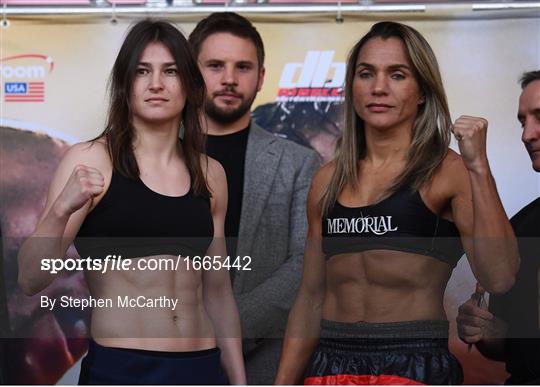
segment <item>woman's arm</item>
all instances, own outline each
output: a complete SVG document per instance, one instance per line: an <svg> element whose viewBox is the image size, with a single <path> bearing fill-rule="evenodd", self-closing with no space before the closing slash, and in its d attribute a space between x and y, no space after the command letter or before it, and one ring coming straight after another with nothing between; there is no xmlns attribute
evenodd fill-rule
<svg viewBox="0 0 540 387"><path fill-rule="evenodd" d="M325 276L326 262L321 247L321 212L320 199L324 188L327 184L331 170L331 166L326 166L317 172L313 179L307 201L308 233L304 255L302 279L299 291L289 315L281 357L275 384L301 384L303 375L310 357L318 342L320 334L320 324L326 288Z"/></svg>
<svg viewBox="0 0 540 387"><path fill-rule="evenodd" d="M461 157L455 157L448 171L453 177L452 185L454 192L451 202L453 218L460 232L471 268L475 276L483 287L491 293L503 293L509 290L513 285L519 265L517 242L512 229L500 200L493 177L490 170L486 152L486 133L488 124L486 119L467 116L462 116L454 123L454 133L458 141Z"/></svg>
<svg viewBox="0 0 540 387"><path fill-rule="evenodd" d="M69 149L56 170L49 188L45 208L33 233L25 240L20 249L18 255L19 272L18 281L24 293L28 295L34 295L49 285L57 275L41 269L41 259L63 259L67 249L72 242L80 227L94 199L104 191L104 178L99 170L86 165L96 165L95 159L100 157L100 150L86 143L75 145Z"/></svg>
<svg viewBox="0 0 540 387"><path fill-rule="evenodd" d="M246 379L242 351L240 321L236 303L233 295L229 273L226 267L216 270L212 269L203 272L203 291L205 307L213 324L216 335L218 346L222 352L221 361L230 383L234 385L246 385ZM227 184L226 177L223 167L216 161L208 158L208 181L212 196L211 200L214 229L214 238L206 254L219 262L223 263L227 255L224 233L224 223L227 207Z"/></svg>

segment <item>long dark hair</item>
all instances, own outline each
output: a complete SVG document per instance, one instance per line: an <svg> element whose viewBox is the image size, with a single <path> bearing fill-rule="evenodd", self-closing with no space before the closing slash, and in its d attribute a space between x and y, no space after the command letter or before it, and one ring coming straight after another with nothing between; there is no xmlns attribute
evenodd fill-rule
<svg viewBox="0 0 540 387"><path fill-rule="evenodd" d="M391 37L398 38L403 42L417 82L424 99L424 103L419 108L412 132L412 141L408 152L406 165L403 172L381 196L380 200L407 185L418 191L423 185L429 182L447 154L451 135L451 120L446 96L436 58L428 42L418 31L409 26L400 23L386 21L374 24L369 32L360 39L351 50L348 58L345 88L345 123L343 133L338 145L335 158L336 170L321 200L324 213L329 209L347 184L357 189L357 160L365 158L366 150L364 123L355 111L352 88L358 56L361 49L370 39L377 38L387 39Z"/></svg>
<svg viewBox="0 0 540 387"><path fill-rule="evenodd" d="M187 97L186 102L182 115L182 121L184 132L182 148L191 178L193 192L198 195L209 196L210 193L201 164L201 154L205 153L205 135L201 127L200 116L205 97L205 84L189 44L181 32L170 23L158 20L144 20L135 24L129 31L124 41L113 66L109 81L109 92L110 98L108 114L105 129L96 139L105 138L114 169L128 178L137 179L140 173L133 149L134 131L130 103L130 97L138 63L143 51L150 42L159 42L168 48L176 63L179 73L181 84Z"/></svg>

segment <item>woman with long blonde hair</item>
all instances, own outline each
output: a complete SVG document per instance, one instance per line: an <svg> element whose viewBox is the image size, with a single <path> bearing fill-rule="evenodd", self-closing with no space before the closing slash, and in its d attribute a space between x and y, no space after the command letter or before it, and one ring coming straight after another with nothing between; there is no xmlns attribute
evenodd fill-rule
<svg viewBox="0 0 540 387"><path fill-rule="evenodd" d="M334 161L321 168L314 177L308 200L308 241L306 245L302 283L290 315L276 383L337 384L457 384L464 380L458 360L447 351L448 325L443 305L444 292L452 271L464 251L476 278L490 292L503 293L512 286L518 263L516 242L496 190L490 171L485 149L487 120L463 115L452 125L446 98L435 55L424 37L411 27L396 22L379 22L353 48L348 59L345 96L345 127ZM449 149L452 131L458 141L461 155Z"/></svg>

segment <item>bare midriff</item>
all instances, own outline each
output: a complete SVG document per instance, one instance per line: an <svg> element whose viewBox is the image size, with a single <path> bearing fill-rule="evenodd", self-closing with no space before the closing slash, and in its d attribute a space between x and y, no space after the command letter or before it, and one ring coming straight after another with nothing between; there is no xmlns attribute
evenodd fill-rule
<svg viewBox="0 0 540 387"><path fill-rule="evenodd" d="M202 271L194 269L182 261L177 270L125 270L111 271L104 273L86 271L86 278L89 285L91 296L97 299L112 299L112 307L93 308L91 336L95 341L102 346L174 352L198 351L217 347L213 326L204 306L203 293ZM118 299L138 299L140 303L149 302L150 306L125 307L118 303ZM160 256L156 258L177 258L172 256ZM171 303L177 301L175 306Z"/></svg>
<svg viewBox="0 0 540 387"><path fill-rule="evenodd" d="M423 320L446 320L443 302L444 291L451 274L450 266L431 257L398 251L386 250L371 250L362 252L339 254L332 257L327 261L326 274L326 295L323 308L323 319L344 322L389 322Z"/></svg>

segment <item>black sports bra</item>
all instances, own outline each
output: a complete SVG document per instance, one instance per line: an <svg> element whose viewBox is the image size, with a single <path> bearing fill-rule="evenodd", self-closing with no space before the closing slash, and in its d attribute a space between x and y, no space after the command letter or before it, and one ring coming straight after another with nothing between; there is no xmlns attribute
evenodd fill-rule
<svg viewBox="0 0 540 387"><path fill-rule="evenodd" d="M109 188L101 200L85 219L74 242L76 248L81 257L102 258L113 255L129 258L156 255L192 256L197 255L204 256L212 240L214 231L209 199L194 195L191 189L184 196L176 197L166 196L153 191L144 184L141 179L132 180L113 170Z"/></svg>
<svg viewBox="0 0 540 387"><path fill-rule="evenodd" d="M371 250L394 250L426 255L447 263L454 268L463 254L463 250L458 231L454 224L433 213L424 203L418 191L405 188L398 191L376 204L367 206L353 208L344 206L337 202L330 209L327 216L322 218L322 232L323 236L322 247L324 252L328 258L338 254Z"/></svg>

